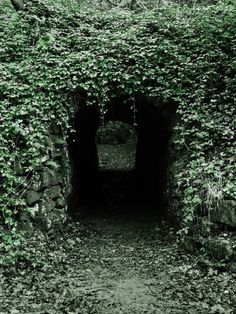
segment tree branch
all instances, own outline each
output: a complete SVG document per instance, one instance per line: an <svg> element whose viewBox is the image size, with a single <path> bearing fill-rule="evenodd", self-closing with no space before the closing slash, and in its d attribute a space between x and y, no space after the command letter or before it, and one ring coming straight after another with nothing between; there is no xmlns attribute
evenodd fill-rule
<svg viewBox="0 0 236 314"><path fill-rule="evenodd" d="M110 0L107 0L105 1L112 5L116 7L123 8L127 7L127 6L131 8L136 1L137 0L132 0L131 3L131 4L126 3L121 5L119 4L117 4Z"/></svg>
<svg viewBox="0 0 236 314"><path fill-rule="evenodd" d="M119 6L119 4L116 4L114 3L110 0L106 0L107 2L114 6Z"/></svg>
<svg viewBox="0 0 236 314"><path fill-rule="evenodd" d="M24 6L23 2L22 2L19 0L11 0L11 2L16 11L24 10Z"/></svg>

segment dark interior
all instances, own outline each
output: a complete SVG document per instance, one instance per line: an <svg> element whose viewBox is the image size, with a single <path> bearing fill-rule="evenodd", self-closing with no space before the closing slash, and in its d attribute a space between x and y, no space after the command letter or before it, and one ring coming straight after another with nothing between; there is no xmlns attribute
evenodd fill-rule
<svg viewBox="0 0 236 314"><path fill-rule="evenodd" d="M119 169L111 169L103 170L99 169L96 141L96 133L100 124L100 117L98 109L94 107L82 106L76 114L73 120L74 127L76 132L69 140L69 150L71 158L73 176L72 181L73 190L69 205L70 212L72 216L85 215L98 211L107 212L122 211L126 212L134 212L155 213L161 217L165 215L165 206L166 172L168 160L168 145L171 134L169 123L162 105L158 105L154 103L146 102L142 99L136 101L136 122L137 142L135 168L131 170ZM105 117L105 121L115 120L119 120L133 125L134 118L133 116L134 112L130 108L129 104L117 100L112 102L111 107Z"/></svg>

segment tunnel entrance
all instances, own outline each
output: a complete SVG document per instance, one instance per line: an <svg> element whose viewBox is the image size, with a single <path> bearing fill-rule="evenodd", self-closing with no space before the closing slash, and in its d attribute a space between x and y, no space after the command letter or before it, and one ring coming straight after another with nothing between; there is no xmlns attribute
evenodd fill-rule
<svg viewBox="0 0 236 314"><path fill-rule="evenodd" d="M167 106L163 104L137 99L135 108L119 99L112 102L111 108L106 114L102 125L100 113L96 107L82 106L75 115L73 121L75 132L74 136L69 141L69 149L72 166L72 185L73 189L69 206L71 215L76 216L99 212L113 213L118 212L130 213L137 212L146 214L150 213L161 217L165 216L165 208L166 174L168 162L168 147L173 127L174 106ZM122 143L122 132L125 128L133 134L128 141ZM116 126L117 130L120 123L120 133L114 133L109 137L104 130ZM118 134L121 139L117 139ZM109 138L110 143L106 142Z"/></svg>
<svg viewBox="0 0 236 314"><path fill-rule="evenodd" d="M136 158L137 136L135 128L128 124L117 120L110 120L98 129L96 138L99 164L99 168L98 175L100 192L99 194L98 203L109 211L131 211L135 203L135 162Z"/></svg>

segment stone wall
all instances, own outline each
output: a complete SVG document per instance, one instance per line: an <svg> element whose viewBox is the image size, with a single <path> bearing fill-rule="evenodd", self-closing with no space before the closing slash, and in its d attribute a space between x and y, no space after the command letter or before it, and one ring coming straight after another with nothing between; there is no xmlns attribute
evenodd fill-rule
<svg viewBox="0 0 236 314"><path fill-rule="evenodd" d="M68 216L67 210L68 198L71 192L71 168L66 140L62 133L61 129L55 123L49 128L48 135L44 140L45 150L42 160L42 164L35 171L33 175L29 180L28 184L28 188L25 194L27 205L33 209L31 217L25 214L21 215L21 221L29 226L37 225L40 230L47 231L59 227L67 220Z"/></svg>
<svg viewBox="0 0 236 314"><path fill-rule="evenodd" d="M169 164L167 182L167 196L169 208L168 214L170 219L176 223L177 222L180 229L187 226L188 230L187 234L182 233L181 237L185 238L186 243L185 244L187 249L195 250L195 252L200 250L210 258L227 263L227 267L231 268L231 263L235 272L236 270L236 201L233 199L229 199L222 197L222 199L213 199L211 204L207 203L206 193L201 192L201 207L196 208L192 222L187 222L188 224L183 225L183 213L181 210L181 204L183 201L183 186L178 186L176 178L185 171L187 165L191 159L191 151L187 149L178 153L172 137L170 144ZM198 192L204 190L204 182L202 179ZM203 197L205 194L205 200Z"/></svg>

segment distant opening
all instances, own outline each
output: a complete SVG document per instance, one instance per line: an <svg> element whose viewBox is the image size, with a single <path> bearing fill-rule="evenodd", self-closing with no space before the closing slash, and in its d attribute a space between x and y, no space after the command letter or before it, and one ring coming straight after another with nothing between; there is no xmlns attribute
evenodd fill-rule
<svg viewBox="0 0 236 314"><path fill-rule="evenodd" d="M106 115L102 120L97 108L82 106L76 114L73 123L76 132L69 142L69 148L73 173L72 183L73 189L70 202L70 212L74 215L84 215L100 211L108 213L121 212L142 212L145 216L148 212L163 216L165 212L166 175L168 162L168 147L173 127L174 107L141 98L136 100L135 108L120 99L113 101Z"/></svg>
<svg viewBox="0 0 236 314"><path fill-rule="evenodd" d="M107 211L131 211L135 202L134 192L135 194L135 162L136 158L137 136L135 128L126 123L115 120L110 120L98 129L96 138L97 140L97 145L99 165L98 177L99 179L100 190L98 202L102 208L106 208Z"/></svg>

